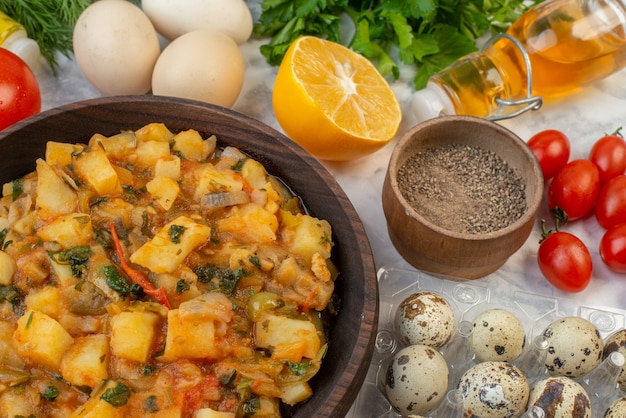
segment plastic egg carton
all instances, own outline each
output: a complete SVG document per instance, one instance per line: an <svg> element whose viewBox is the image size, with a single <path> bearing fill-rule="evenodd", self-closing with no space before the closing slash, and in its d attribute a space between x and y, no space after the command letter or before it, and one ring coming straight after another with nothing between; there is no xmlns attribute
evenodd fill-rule
<svg viewBox="0 0 626 418"><path fill-rule="evenodd" d="M394 330L394 320L397 308L403 300L412 294L421 291L430 291L438 293L446 299L453 308L457 325L463 321L472 322L477 315L485 310L497 308L504 309L516 315L524 326L526 333L525 353L529 349L534 338L543 333L544 329L556 319L568 316L578 316L586 319L595 325L604 340L613 333L626 327L626 311L607 308L601 309L577 305L567 301L523 291L513 291L506 286L501 290L484 286L480 282L447 280L431 276L422 272L391 267L383 267L378 271L379 293L379 324L373 357L367 376L354 404L346 417L351 418L396 418L402 416L395 412L380 389L379 376L383 379L387 361L404 346ZM467 362L468 348L460 349L456 333L449 342L439 349L444 355L450 367L457 370L464 366L462 372L474 364ZM450 389L454 388L459 381L450 381ZM458 370L456 374L456 379L460 378ZM454 344L455 349L450 348Z"/></svg>

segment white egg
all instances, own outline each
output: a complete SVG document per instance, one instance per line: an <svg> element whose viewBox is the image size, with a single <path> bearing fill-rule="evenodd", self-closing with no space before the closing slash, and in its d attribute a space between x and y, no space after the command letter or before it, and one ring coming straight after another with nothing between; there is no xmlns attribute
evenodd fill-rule
<svg viewBox="0 0 626 418"><path fill-rule="evenodd" d="M137 7L128 1L115 0L96 2L87 7L79 17L73 31L73 46L76 62L88 81L104 95L142 94L150 91L152 72L160 52L158 36L148 17Z"/></svg>
<svg viewBox="0 0 626 418"><path fill-rule="evenodd" d="M622 397L612 403L610 407L605 411L604 418L622 418L626 417L626 397Z"/></svg>
<svg viewBox="0 0 626 418"><path fill-rule="evenodd" d="M245 68L243 56L239 47L232 39L222 33L208 30L198 30L181 36L170 43L162 52L155 66L152 77L152 94L178 97L198 100L225 107L231 107L239 96L243 84Z"/></svg>
<svg viewBox="0 0 626 418"><path fill-rule="evenodd" d="M142 8L152 21L158 32L166 38L172 40L186 33L200 29L209 29L223 32L232 38L236 43L241 44L247 41L251 35L253 26L253 21L250 9L243 0L142 0Z"/></svg>
<svg viewBox="0 0 626 418"><path fill-rule="evenodd" d="M548 340L548 347L546 359L546 366L551 375L556 375L574 377L582 376L593 369L601 362L604 344L602 339L596 327L586 319L573 316L557 319L544 330L543 334Z"/></svg>
<svg viewBox="0 0 626 418"><path fill-rule="evenodd" d="M405 415L415 415L424 413L436 408L446 394L448 385L448 367L444 358L436 349L423 345L413 345L404 348L395 354L387 369L384 385L387 398L394 409Z"/></svg>
<svg viewBox="0 0 626 418"><path fill-rule="evenodd" d="M531 391L529 398L528 406L539 406L545 411L550 411L550 417L559 418L569 418L573 417L586 418L591 417L591 402L585 390L580 384L569 378L564 376L554 376L539 381L535 383Z"/></svg>
<svg viewBox="0 0 626 418"><path fill-rule="evenodd" d="M464 416L487 418L492 417L494 418L520 416L525 410L529 395L529 386L526 378L517 367L505 362L488 361L479 363L466 371L459 382L459 388L464 396Z"/></svg>
<svg viewBox="0 0 626 418"><path fill-rule="evenodd" d="M395 328L401 340L405 345L418 344L422 344L437 348L442 346L449 341L455 329L455 322L454 313L448 301L440 295L434 292L426 291L414 293L403 300L396 311L395 322Z"/></svg>
<svg viewBox="0 0 626 418"><path fill-rule="evenodd" d="M619 352L626 357L626 329L622 329L610 335L606 340L604 345L604 349L603 358L608 357L610 353L615 351ZM621 369L618 379L618 382L622 391L626 391L626 363Z"/></svg>
<svg viewBox="0 0 626 418"><path fill-rule="evenodd" d="M513 313L503 309L489 309L476 316L473 322L473 331L471 335L471 346L474 353L479 361L514 361L522 352L525 344L526 336L523 324Z"/></svg>

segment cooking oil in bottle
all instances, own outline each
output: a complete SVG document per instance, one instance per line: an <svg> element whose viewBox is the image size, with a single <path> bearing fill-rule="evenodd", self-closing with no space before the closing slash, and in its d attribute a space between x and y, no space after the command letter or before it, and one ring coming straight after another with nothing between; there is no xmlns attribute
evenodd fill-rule
<svg viewBox="0 0 626 418"><path fill-rule="evenodd" d="M626 66L626 0L546 0L523 14L509 29L506 36L494 38L480 51L467 55L430 78L426 87L413 95L413 109L419 121L445 114L457 114L499 119L511 117L529 108L541 106L541 100L565 96Z"/></svg>

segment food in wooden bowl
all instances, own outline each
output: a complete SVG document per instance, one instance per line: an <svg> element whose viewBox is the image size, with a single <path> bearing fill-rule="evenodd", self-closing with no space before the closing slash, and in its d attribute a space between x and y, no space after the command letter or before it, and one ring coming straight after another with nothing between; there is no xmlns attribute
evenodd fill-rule
<svg viewBox="0 0 626 418"><path fill-rule="evenodd" d="M107 416L134 416L149 411L169 417L191 417L197 411L222 411L237 416L342 416L347 413L367 373L372 354L378 314L377 285L372 255L361 222L345 194L320 164L290 140L261 123L231 111L197 102L154 96L133 96L90 100L43 112L0 133L0 142L7 157L0 172L3 188L1 261L15 268L15 273L1 276L2 348L3 389L0 401L12 406L9 415L40 415L53 410L61 416L93 416L98 410Z"/></svg>
<svg viewBox="0 0 626 418"><path fill-rule="evenodd" d="M534 155L524 142L509 130L493 122L477 118L464 116L445 116L418 124L403 136L393 150L383 185L382 202L391 241L402 256L416 268L434 274L463 279L479 278L495 271L524 244L534 225L543 192L543 179L540 167Z"/></svg>

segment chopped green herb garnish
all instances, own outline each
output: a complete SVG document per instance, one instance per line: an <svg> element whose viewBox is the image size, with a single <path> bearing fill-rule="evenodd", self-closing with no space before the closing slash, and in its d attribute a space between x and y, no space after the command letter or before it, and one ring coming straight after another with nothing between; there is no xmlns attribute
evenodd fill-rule
<svg viewBox="0 0 626 418"><path fill-rule="evenodd" d="M172 242L176 243L180 243L180 240L186 229L184 226L178 225L171 225L168 231L168 234Z"/></svg>
<svg viewBox="0 0 626 418"><path fill-rule="evenodd" d="M285 363L293 374L297 376L303 376L306 372L306 370L310 367L312 363L310 361L304 362L295 363L288 361L283 362Z"/></svg>
<svg viewBox="0 0 626 418"><path fill-rule="evenodd" d="M176 287L176 293L180 295L181 294L190 289L190 285L183 279L181 279L177 282Z"/></svg>
<svg viewBox="0 0 626 418"><path fill-rule="evenodd" d="M58 389L54 386L48 386L42 395L43 398L48 401L54 401L59 395L60 394Z"/></svg>
<svg viewBox="0 0 626 418"><path fill-rule="evenodd" d="M256 256L250 256L249 259L250 263L254 265L256 268L260 269L261 267L260 263L260 259Z"/></svg>
<svg viewBox="0 0 626 418"><path fill-rule="evenodd" d="M15 201L23 192L23 186L22 179L16 179L12 181L12 200Z"/></svg>
<svg viewBox="0 0 626 418"><path fill-rule="evenodd" d="M157 402L157 398L155 395L151 395L146 398L146 399L144 403L143 408L146 412L151 413L157 412L160 409Z"/></svg>
<svg viewBox="0 0 626 418"><path fill-rule="evenodd" d="M54 253L50 253L51 258L57 263L71 266L72 274L76 277L81 277L86 271L88 261L92 254L91 248L88 246L80 246Z"/></svg>
<svg viewBox="0 0 626 418"><path fill-rule="evenodd" d="M99 399L101 399L116 407L122 406L127 403L131 393L129 387L121 383L117 383L115 387L106 389Z"/></svg>
<svg viewBox="0 0 626 418"><path fill-rule="evenodd" d="M237 284L242 278L250 274L245 268L232 270L228 268L221 268L212 264L209 264L199 267L194 271L198 278L199 283L211 284L225 293L232 296L236 290Z"/></svg>

